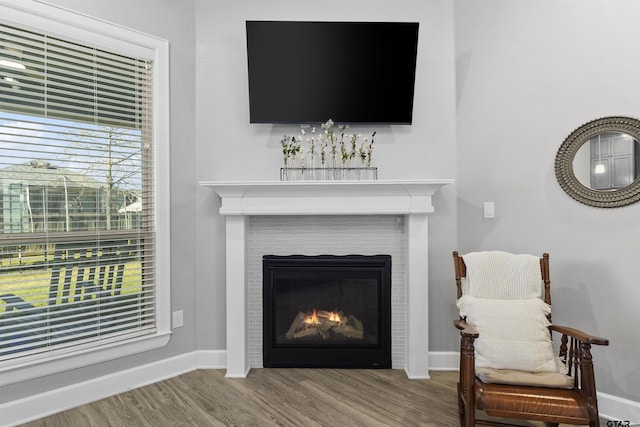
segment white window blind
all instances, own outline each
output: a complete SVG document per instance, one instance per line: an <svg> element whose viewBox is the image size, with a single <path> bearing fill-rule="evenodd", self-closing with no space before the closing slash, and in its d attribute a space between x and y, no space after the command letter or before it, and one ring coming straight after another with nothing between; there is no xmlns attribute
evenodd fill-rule
<svg viewBox="0 0 640 427"><path fill-rule="evenodd" d="M152 60L130 57L10 26L0 25L0 367L27 360L109 344L155 333L154 218L152 135Z"/></svg>

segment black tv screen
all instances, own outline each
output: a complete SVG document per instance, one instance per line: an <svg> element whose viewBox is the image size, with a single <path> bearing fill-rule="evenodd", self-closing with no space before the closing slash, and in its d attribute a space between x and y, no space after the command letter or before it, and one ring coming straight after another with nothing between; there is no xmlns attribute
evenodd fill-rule
<svg viewBox="0 0 640 427"><path fill-rule="evenodd" d="M393 22L306 22L284 21L246 21L250 115L250 123L322 123L330 119L337 123L368 123L411 124L412 120L418 32L419 23Z"/></svg>

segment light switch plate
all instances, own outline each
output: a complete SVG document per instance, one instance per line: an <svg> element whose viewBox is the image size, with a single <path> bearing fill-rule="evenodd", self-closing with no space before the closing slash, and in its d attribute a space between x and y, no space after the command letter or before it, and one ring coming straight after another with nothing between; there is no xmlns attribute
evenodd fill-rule
<svg viewBox="0 0 640 427"><path fill-rule="evenodd" d="M495 207L494 202L484 202L484 218L495 218Z"/></svg>
<svg viewBox="0 0 640 427"><path fill-rule="evenodd" d="M172 320L173 328L179 328L184 326L183 312L184 311L180 310L178 311L174 311L172 315Z"/></svg>

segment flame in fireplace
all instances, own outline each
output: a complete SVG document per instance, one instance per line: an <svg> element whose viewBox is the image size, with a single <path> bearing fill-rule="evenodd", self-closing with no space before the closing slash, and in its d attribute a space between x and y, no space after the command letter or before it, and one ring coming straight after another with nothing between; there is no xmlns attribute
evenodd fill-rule
<svg viewBox="0 0 640 427"><path fill-rule="evenodd" d="M358 318L351 314L345 316L342 311L337 309L333 311L319 310L314 308L311 312L307 311L299 311L285 336L289 339L295 339L319 336L324 340L328 339L332 336L337 336L349 339L363 339L364 335L363 323Z"/></svg>
<svg viewBox="0 0 640 427"><path fill-rule="evenodd" d="M303 322L308 325L317 325L322 323L327 320L333 322L343 323L344 319L340 316L342 315L337 311L333 311L331 312L323 310L318 310L314 308L311 315L306 316L303 320Z"/></svg>
<svg viewBox="0 0 640 427"><path fill-rule="evenodd" d="M312 314L304 319L304 323L312 325L316 325L319 323L318 314L317 316L317 311L314 307Z"/></svg>

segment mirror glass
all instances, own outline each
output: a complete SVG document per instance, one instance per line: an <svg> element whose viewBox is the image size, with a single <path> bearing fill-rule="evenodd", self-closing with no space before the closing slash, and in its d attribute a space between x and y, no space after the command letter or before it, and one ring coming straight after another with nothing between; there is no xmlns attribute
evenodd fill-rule
<svg viewBox="0 0 640 427"><path fill-rule="evenodd" d="M640 175L640 143L629 134L621 132L610 132L597 135L583 143L578 149L572 163L573 172L577 180L584 186L594 190L605 191L612 191L624 188L632 184Z"/></svg>
<svg viewBox="0 0 640 427"><path fill-rule="evenodd" d="M557 153L555 163L555 175L562 189L570 196L581 203L591 206L605 208L621 207L637 202L640 198L640 121L633 118L618 116L613 116L593 120L577 128L564 140Z"/></svg>

